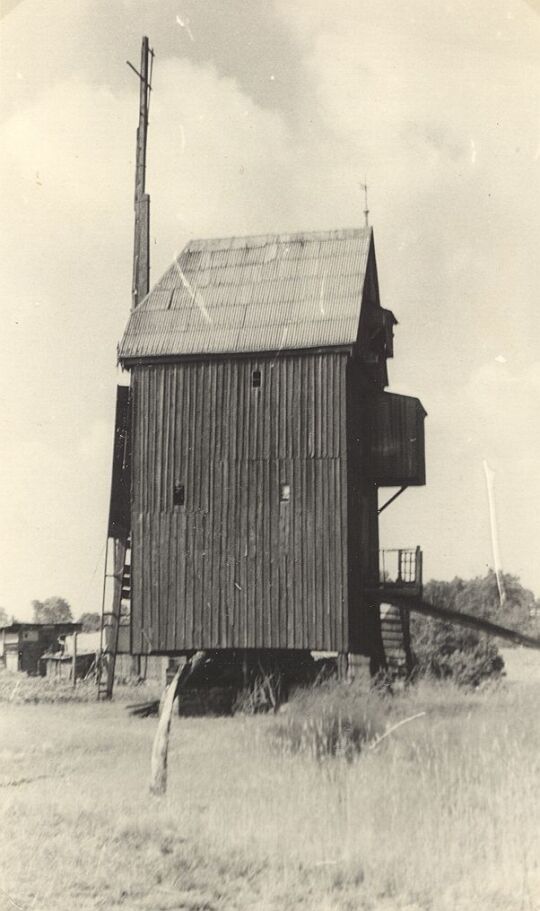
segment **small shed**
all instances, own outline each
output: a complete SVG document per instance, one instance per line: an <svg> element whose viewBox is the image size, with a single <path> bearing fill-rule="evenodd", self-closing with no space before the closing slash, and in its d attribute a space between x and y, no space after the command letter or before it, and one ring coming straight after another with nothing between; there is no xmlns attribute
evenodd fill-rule
<svg viewBox="0 0 540 911"><path fill-rule="evenodd" d="M57 645L59 637L71 634L82 629L82 625L78 623L68 622L49 624L14 622L0 628L0 665L11 671L23 671L30 675L45 675L45 668L41 663L41 659L44 653Z"/></svg>
<svg viewBox="0 0 540 911"><path fill-rule="evenodd" d="M387 359L393 356L394 314L381 306L372 228L191 241L131 315L119 349L120 362L131 374L131 388L119 390L110 533L129 549L131 649L134 654L174 655L200 649L315 650L372 654L380 644L379 585L378 488L425 484L423 409L418 399L388 393ZM409 554L409 575L402 581L412 587L418 582Z"/></svg>
<svg viewBox="0 0 540 911"><path fill-rule="evenodd" d="M101 632L88 632L75 635L66 635L56 644L61 647L53 648L44 655L42 660L46 669L46 677L54 679L73 679L75 661L75 673L76 679L84 678L96 664L96 659L100 649Z"/></svg>

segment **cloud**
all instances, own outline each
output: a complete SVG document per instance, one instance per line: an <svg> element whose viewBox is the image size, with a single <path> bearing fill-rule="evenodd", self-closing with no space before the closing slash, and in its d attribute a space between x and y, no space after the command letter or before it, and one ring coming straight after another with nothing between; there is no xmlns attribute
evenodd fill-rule
<svg viewBox="0 0 540 911"><path fill-rule="evenodd" d="M221 78L212 67L198 67L184 60L161 61L155 75L149 154L149 185L153 194L156 229L166 240L167 260L163 260L163 269L175 251L173 245L184 241L188 235L234 234L256 232L277 223L280 209L286 209L286 197L275 190L291 174L294 159L283 120L278 114L259 108L230 78Z"/></svg>

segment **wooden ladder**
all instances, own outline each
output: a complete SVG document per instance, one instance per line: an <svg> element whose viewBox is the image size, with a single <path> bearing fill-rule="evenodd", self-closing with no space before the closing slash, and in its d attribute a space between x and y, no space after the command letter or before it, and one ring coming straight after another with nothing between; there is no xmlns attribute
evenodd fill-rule
<svg viewBox="0 0 540 911"><path fill-rule="evenodd" d="M108 540L103 595L101 625L100 653L97 665L97 695L98 701L108 700L112 698L114 684L116 659L118 651L119 635L122 617L129 613L131 598L131 558L130 541L116 538ZM107 609L107 579L112 579L113 585L110 608ZM111 558L110 551L113 550L113 573L108 572L108 564Z"/></svg>

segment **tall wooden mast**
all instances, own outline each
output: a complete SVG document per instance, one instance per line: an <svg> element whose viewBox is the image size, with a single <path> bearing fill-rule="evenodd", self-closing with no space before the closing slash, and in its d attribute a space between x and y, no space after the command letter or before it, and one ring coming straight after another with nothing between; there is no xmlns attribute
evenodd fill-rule
<svg viewBox="0 0 540 911"><path fill-rule="evenodd" d="M131 603L130 474L130 403L129 386L118 386L115 426L115 441L102 603L100 656L97 665L97 699L110 699L113 693L116 659L120 643L121 627L126 626L125 619L130 616ZM146 153L153 56L147 36L142 38L140 72L127 60L128 64L140 80L139 121L137 135L134 206L135 212L132 300L131 309L135 309L149 292L149 253L150 198L146 191Z"/></svg>
<svg viewBox="0 0 540 911"><path fill-rule="evenodd" d="M150 261L149 254L150 210L150 198L146 191L146 158L148 121L154 51L150 49L148 37L142 38L140 72L128 61L129 65L140 79L139 122L137 132L137 138L134 205L135 211L134 248L132 294L132 309L135 309L147 294L149 290Z"/></svg>

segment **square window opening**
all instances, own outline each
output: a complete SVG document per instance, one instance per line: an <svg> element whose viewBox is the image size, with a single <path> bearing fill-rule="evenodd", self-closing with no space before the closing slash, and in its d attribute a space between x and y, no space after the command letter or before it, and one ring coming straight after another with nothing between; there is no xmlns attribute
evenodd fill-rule
<svg viewBox="0 0 540 911"><path fill-rule="evenodd" d="M286 483L281 484L280 491L280 502L288 502L290 499L290 484Z"/></svg>
<svg viewBox="0 0 540 911"><path fill-rule="evenodd" d="M252 387L255 388L260 388L261 386L261 371L259 370L254 370L252 373Z"/></svg>
<svg viewBox="0 0 540 911"><path fill-rule="evenodd" d="M174 485L173 498L173 505L176 507L185 505L185 485L177 481Z"/></svg>

